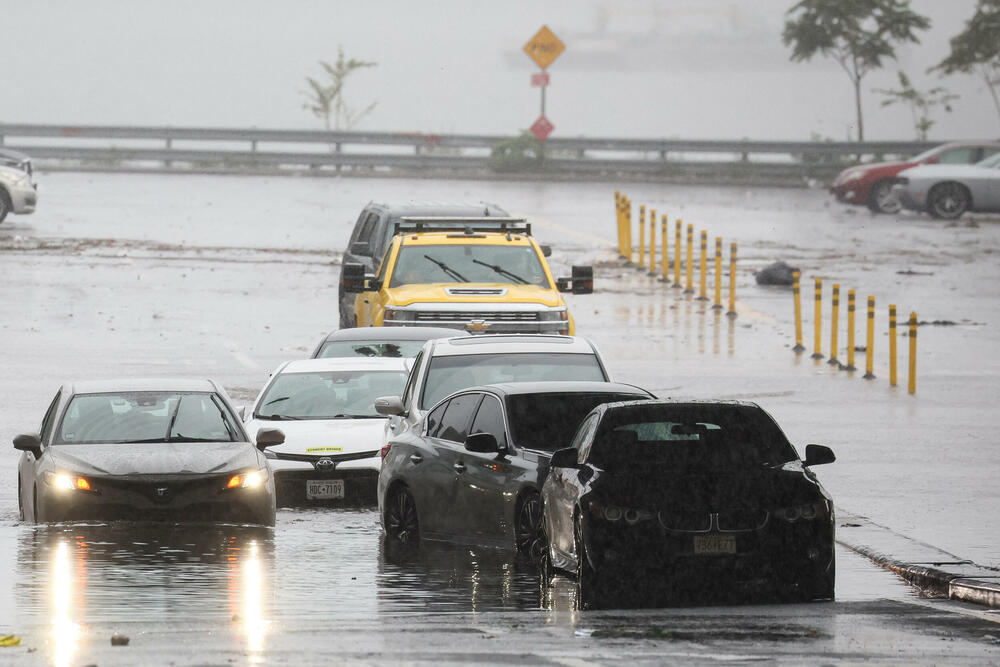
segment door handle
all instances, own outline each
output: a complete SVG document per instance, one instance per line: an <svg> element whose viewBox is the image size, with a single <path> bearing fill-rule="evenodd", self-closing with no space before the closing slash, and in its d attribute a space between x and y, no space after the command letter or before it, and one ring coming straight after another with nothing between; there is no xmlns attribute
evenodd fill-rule
<svg viewBox="0 0 1000 667"><path fill-rule="evenodd" d="M458 473L462 473L466 470L466 466L465 464L461 462L456 462L453 467Z"/></svg>
<svg viewBox="0 0 1000 667"><path fill-rule="evenodd" d="M417 454L412 454L410 457L411 462L415 463L413 464L418 464L422 462L423 458L421 455Z"/></svg>

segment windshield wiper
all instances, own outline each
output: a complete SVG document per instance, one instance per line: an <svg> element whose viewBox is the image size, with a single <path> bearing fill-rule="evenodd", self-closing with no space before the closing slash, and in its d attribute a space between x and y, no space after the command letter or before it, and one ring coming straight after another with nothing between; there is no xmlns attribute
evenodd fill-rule
<svg viewBox="0 0 1000 667"><path fill-rule="evenodd" d="M489 268L503 276L517 281L523 284L529 284L530 281L514 273L509 271L498 265L494 265L477 259L473 259L472 262Z"/></svg>
<svg viewBox="0 0 1000 667"><path fill-rule="evenodd" d="M351 414L341 413L335 415L331 417L326 417L324 418L339 419L355 419L378 418L385 418L381 415L375 414Z"/></svg>
<svg viewBox="0 0 1000 667"><path fill-rule="evenodd" d="M274 403L283 401L288 400L292 397L289 396L285 396L277 398L276 398L266 402L265 405L269 405Z"/></svg>
<svg viewBox="0 0 1000 667"><path fill-rule="evenodd" d="M253 416L258 419L267 420L274 420L278 421L287 420L298 420L309 419L305 417L282 415L265 415L257 414Z"/></svg>
<svg viewBox="0 0 1000 667"><path fill-rule="evenodd" d="M425 254L424 258L435 264L451 277L462 282L469 282L468 279L461 275L460 273L443 262Z"/></svg>

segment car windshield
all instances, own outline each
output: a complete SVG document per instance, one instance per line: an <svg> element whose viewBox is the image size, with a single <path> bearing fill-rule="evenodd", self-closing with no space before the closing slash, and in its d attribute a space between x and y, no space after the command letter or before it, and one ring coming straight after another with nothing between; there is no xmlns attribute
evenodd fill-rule
<svg viewBox="0 0 1000 667"><path fill-rule="evenodd" d="M976 166L986 168L996 168L1000 167L1000 153L997 153L977 163L976 162Z"/></svg>
<svg viewBox="0 0 1000 667"><path fill-rule="evenodd" d="M243 440L243 436L235 424L235 419L215 393L192 393L143 391L76 395L71 399L54 440L59 444L170 442L218 442Z"/></svg>
<svg viewBox="0 0 1000 667"><path fill-rule="evenodd" d="M509 395L506 400L508 420L513 442L520 447L551 452L568 447L581 421L595 407L603 403L638 399L643 397L635 394L607 393L545 393Z"/></svg>
<svg viewBox="0 0 1000 667"><path fill-rule="evenodd" d="M442 356L433 358L430 363L420 403L420 409L427 409L449 394L473 386L505 382L560 380L607 381L596 355L575 353L498 353L491 354Z"/></svg>
<svg viewBox="0 0 1000 667"><path fill-rule="evenodd" d="M368 341L331 341L324 343L317 358L369 357L391 357L396 358L405 357L414 358L424 344L425 340L401 340L393 341L372 340Z"/></svg>
<svg viewBox="0 0 1000 667"><path fill-rule="evenodd" d="M385 418L375 411L374 402L377 397L389 395L400 395L407 377L404 371L341 370L335 371L292 373L282 373L270 384L258 404L254 417L261 419L277 420L371 418Z"/></svg>
<svg viewBox="0 0 1000 667"><path fill-rule="evenodd" d="M551 287L534 247L521 245L423 245L401 246L390 281L389 288L410 284L456 282L523 284Z"/></svg>
<svg viewBox="0 0 1000 667"><path fill-rule="evenodd" d="M773 420L760 409L750 406L724 405L675 406L651 405L618 409L606 415L595 437L587 461L598 467L610 470L651 468L675 474L708 470L729 470L778 465L798 459L795 451Z"/></svg>

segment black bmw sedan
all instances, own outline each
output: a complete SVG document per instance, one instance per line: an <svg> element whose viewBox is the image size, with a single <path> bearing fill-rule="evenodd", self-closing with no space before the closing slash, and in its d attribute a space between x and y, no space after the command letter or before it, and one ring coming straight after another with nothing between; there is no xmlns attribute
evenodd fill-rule
<svg viewBox="0 0 1000 667"><path fill-rule="evenodd" d="M834 504L809 467L836 460L831 450L823 445L806 445L806 460L801 460L774 420L761 408L753 403L644 401L601 405L584 418L569 448L553 453L549 475L542 488L544 553L539 567L546 583L553 568L577 575L578 602L583 608L611 603L664 603L708 597L731 599L762 595L787 600L807 600L834 597Z"/></svg>
<svg viewBox="0 0 1000 667"><path fill-rule="evenodd" d="M539 493L553 451L566 447L579 422L600 403L653 398L649 392L627 384L585 381L546 381L486 385L459 391L438 402L416 426L392 438L383 450L383 460L378 482L379 509L388 549L411 551L423 538L513 549L533 558L541 554Z"/></svg>

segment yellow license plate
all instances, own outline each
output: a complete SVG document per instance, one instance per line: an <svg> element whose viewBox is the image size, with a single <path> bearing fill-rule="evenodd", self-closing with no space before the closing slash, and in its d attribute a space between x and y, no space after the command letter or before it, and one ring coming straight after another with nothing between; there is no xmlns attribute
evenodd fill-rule
<svg viewBox="0 0 1000 667"><path fill-rule="evenodd" d="M735 536L729 535L699 535L694 537L693 548L694 554L736 554L736 541Z"/></svg>

